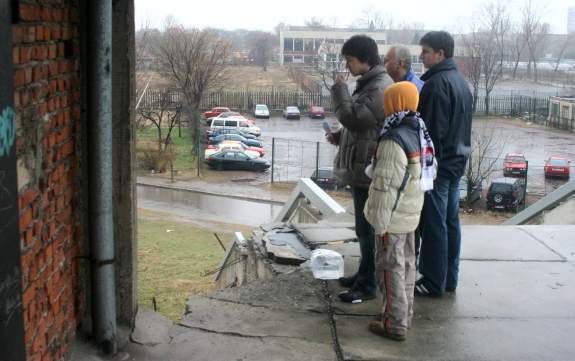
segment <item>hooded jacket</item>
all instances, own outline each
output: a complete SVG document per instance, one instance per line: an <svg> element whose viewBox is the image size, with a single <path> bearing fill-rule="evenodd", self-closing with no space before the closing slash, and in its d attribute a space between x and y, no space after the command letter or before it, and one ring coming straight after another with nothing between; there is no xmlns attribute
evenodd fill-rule
<svg viewBox="0 0 575 361"><path fill-rule="evenodd" d="M418 104L418 92L416 86L409 82L399 82L389 87L385 92L386 116L398 112L408 112L397 126L391 126L380 138L373 166L373 179L369 189L369 196L364 208L364 214L366 218L373 227L376 235L381 235L387 232L394 233L406 233L414 231L418 224L421 210L423 205L424 193L420 188L421 166L421 160L420 125L418 116L415 112Z"/></svg>
<svg viewBox="0 0 575 361"><path fill-rule="evenodd" d="M382 65L376 65L358 79L356 88L352 95L349 94L347 84L336 84L331 88L332 99L336 116L343 128L333 134L339 147L334 163L334 172L342 184L368 188L371 180L366 176L364 171L375 151L380 130L384 119L383 106L383 93L386 87L393 83Z"/></svg>
<svg viewBox="0 0 575 361"><path fill-rule="evenodd" d="M455 63L451 57L432 67L421 77L424 83L420 96L420 100L418 110L426 125L435 147L435 153L438 164L438 177L458 178L463 175L470 152L471 125L472 119L472 97L467 83L459 73Z"/></svg>

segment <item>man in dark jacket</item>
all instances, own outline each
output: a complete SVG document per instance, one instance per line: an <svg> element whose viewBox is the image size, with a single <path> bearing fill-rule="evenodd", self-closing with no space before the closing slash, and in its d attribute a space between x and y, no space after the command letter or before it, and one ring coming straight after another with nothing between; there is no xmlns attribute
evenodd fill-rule
<svg viewBox="0 0 575 361"><path fill-rule="evenodd" d="M416 284L415 295L440 296L445 292L453 292L457 288L461 237L459 218L459 182L464 170L470 151L471 124L472 118L472 97L467 83L459 73L453 60L454 42L450 34L443 31L431 31L424 36L419 43L422 47L421 58L424 65L428 70L421 78L424 82L420 97L419 110L435 146L436 157L438 162L438 171L433 190L426 193L422 215L423 229L419 265L419 272L424 276Z"/></svg>
<svg viewBox="0 0 575 361"><path fill-rule="evenodd" d="M340 147L334 163L335 172L341 183L351 186L354 203L356 233L360 246L361 259L358 272L350 277L340 279L340 283L349 290L339 294L340 299L345 302L358 303L375 297L376 289L374 257L374 234L373 229L365 218L363 211L368 195L370 180L365 173L365 168L370 162L377 145L377 141L384 117L383 108L383 91L393 83L380 62L377 45L374 40L364 35L355 35L345 42L341 52L345 58L347 67L353 76L359 76L355 90L351 96L345 79L341 74L337 76L331 91L336 117L343 127L338 131L327 135L328 141Z"/></svg>

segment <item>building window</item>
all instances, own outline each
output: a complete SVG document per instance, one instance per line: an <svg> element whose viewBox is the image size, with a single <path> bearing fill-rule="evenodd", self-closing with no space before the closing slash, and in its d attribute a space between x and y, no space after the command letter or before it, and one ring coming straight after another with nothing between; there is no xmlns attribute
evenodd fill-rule
<svg viewBox="0 0 575 361"><path fill-rule="evenodd" d="M293 50L296 51L302 52L303 50L303 40L301 39L294 39L294 45Z"/></svg>
<svg viewBox="0 0 575 361"><path fill-rule="evenodd" d="M314 51L314 48L313 39L305 39L304 42L304 51L306 52L310 52Z"/></svg>
<svg viewBox="0 0 575 361"><path fill-rule="evenodd" d="M293 51L293 38L285 38L284 41L284 51Z"/></svg>
<svg viewBox="0 0 575 361"><path fill-rule="evenodd" d="M382 45L383 45L387 44L386 40L376 40L376 43Z"/></svg>
<svg viewBox="0 0 575 361"><path fill-rule="evenodd" d="M314 51L318 51L323 42L323 39L314 39Z"/></svg>
<svg viewBox="0 0 575 361"><path fill-rule="evenodd" d="M293 57L290 55L285 55L284 58L284 63L292 63L293 61Z"/></svg>

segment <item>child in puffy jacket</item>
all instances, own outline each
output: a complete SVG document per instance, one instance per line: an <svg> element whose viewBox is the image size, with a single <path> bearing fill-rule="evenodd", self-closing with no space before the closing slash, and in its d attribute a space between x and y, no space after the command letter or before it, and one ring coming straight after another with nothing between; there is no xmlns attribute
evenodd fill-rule
<svg viewBox="0 0 575 361"><path fill-rule="evenodd" d="M394 340L404 340L411 323L413 312L413 299L416 270L415 265L414 232L418 224L423 204L424 192L432 187L435 167L433 145L422 120L417 112L419 96L416 86L409 82L404 81L392 85L384 91L384 110L386 118L373 162L365 171L373 179L369 189L369 196L364 209L365 217L375 229L375 251L376 273L383 300L382 312L376 320L370 322L369 327L372 332Z"/></svg>

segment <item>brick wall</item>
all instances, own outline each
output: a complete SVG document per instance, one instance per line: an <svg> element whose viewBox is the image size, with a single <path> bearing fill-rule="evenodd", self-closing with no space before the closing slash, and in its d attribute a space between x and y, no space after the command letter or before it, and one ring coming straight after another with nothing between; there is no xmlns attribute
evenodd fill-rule
<svg viewBox="0 0 575 361"><path fill-rule="evenodd" d="M15 19L13 27L14 101L17 116L18 140L20 228L21 234L23 284L23 308L27 360L61 360L65 358L83 310L79 273L79 257L83 239L79 211L80 189L79 171L80 151L80 67L78 1L53 0L13 1Z"/></svg>

